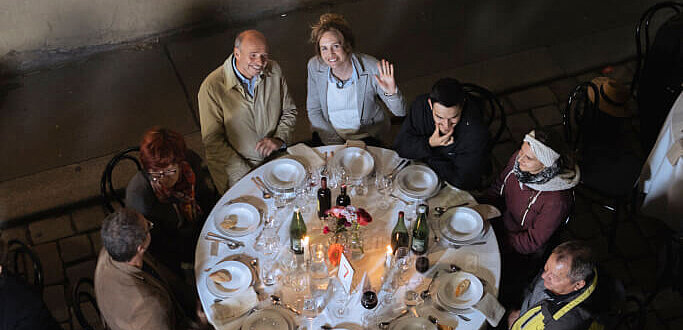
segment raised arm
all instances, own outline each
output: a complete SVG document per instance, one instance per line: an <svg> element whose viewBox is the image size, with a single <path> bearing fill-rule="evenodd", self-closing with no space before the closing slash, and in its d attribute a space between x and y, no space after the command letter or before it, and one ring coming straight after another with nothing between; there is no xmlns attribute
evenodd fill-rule
<svg viewBox="0 0 683 330"><path fill-rule="evenodd" d="M378 72L374 77L377 95L379 96L393 114L400 117L406 116L408 106L395 81L394 69L394 65L383 59L377 63Z"/></svg>

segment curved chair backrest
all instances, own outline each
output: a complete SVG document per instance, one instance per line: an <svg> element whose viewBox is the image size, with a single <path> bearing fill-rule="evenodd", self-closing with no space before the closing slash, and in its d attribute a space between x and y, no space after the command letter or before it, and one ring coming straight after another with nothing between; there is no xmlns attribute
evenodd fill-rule
<svg viewBox="0 0 683 330"><path fill-rule="evenodd" d="M647 9L642 15L638 24L636 25L635 34L637 57L636 67L631 85L631 94L635 97L642 69L643 69L645 60L647 58L650 46L650 39L649 28L652 20L658 12L668 9L677 14L683 11L683 3L667 1L665 2L658 3Z"/></svg>
<svg viewBox="0 0 683 330"><path fill-rule="evenodd" d="M565 140L575 153L579 147L582 136L581 132L583 123L587 115L589 120L594 118L598 111L600 97L595 97L595 102L591 102L587 94L588 88L591 88L596 96L600 94L599 89L593 82L583 82L576 86L570 93L565 107L562 113L562 120Z"/></svg>
<svg viewBox="0 0 683 330"><path fill-rule="evenodd" d="M33 285L42 293L44 281L41 262L32 250L27 245L20 241L16 240L11 240L8 244L9 257L8 260L10 263L8 269L14 275L28 282L32 279Z"/></svg>
<svg viewBox="0 0 683 330"><path fill-rule="evenodd" d="M469 98L479 103L482 118L490 130L494 123L498 126L492 133L493 135L489 143L489 151L498 142L506 125L506 118L503 106L498 97L486 88L470 83L464 83L463 87Z"/></svg>
<svg viewBox="0 0 683 330"><path fill-rule="evenodd" d="M114 186L112 182L112 173L113 171L120 161L126 159L132 162L136 165L138 171L142 171L142 167L140 161L130 153L139 152L140 148L136 146L134 147L130 147L116 154L108 163L102 175L100 185L100 191L103 204L106 209L110 212L114 212L114 208L111 202L118 202L123 208L125 204L121 195Z"/></svg>
<svg viewBox="0 0 683 330"><path fill-rule="evenodd" d="M94 330L95 328L88 320L84 313L82 308L83 304L89 304L96 314L98 322L101 320L101 315L97 305L95 297L91 293L94 289L94 284L91 278L80 278L77 282L73 289L72 298L74 313L81 327L86 330Z"/></svg>

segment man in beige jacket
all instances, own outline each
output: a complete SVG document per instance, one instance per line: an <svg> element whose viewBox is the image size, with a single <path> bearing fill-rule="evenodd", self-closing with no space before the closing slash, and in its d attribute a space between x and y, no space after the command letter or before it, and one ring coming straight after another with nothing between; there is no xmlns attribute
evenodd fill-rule
<svg viewBox="0 0 683 330"><path fill-rule="evenodd" d="M233 52L223 64L207 76L200 88L198 95L202 140L205 148L208 167L217 188L222 194L253 168L274 152L285 148L290 141L296 120L296 107L289 93L285 79L278 64L268 59L268 49L266 39L262 33L254 30L246 30L237 36Z"/></svg>
<svg viewBox="0 0 683 330"><path fill-rule="evenodd" d="M108 216L103 222L101 231L103 247L98 259L94 277L94 288L97 301L103 320L109 329L116 330L151 329L187 329L196 325L184 315L193 308L195 303L190 286L184 287L183 283L145 253L151 241L152 223L145 219L142 215L131 209L122 209Z"/></svg>

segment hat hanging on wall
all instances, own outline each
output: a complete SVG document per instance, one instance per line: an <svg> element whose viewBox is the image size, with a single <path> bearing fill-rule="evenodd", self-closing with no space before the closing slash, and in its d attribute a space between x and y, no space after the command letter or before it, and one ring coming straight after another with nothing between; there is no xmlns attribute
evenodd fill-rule
<svg viewBox="0 0 683 330"><path fill-rule="evenodd" d="M628 102L631 95L629 88L615 79L606 77L596 77L591 82L597 86L600 92L599 109L605 113L615 117L628 117L632 116L632 112L628 105ZM588 98L594 103L594 94L593 89L588 88Z"/></svg>

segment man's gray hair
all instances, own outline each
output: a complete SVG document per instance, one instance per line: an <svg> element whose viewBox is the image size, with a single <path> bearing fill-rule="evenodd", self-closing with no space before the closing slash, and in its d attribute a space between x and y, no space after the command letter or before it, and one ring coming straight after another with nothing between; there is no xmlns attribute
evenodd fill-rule
<svg viewBox="0 0 683 330"><path fill-rule="evenodd" d="M562 243L553 249L552 253L555 254L558 262L567 260L569 258L571 261L571 266L568 275L573 282L577 282L583 280L588 280L590 276L592 276L594 271L595 265L591 249L583 242L577 240L573 240Z"/></svg>
<svg viewBox="0 0 683 330"><path fill-rule="evenodd" d="M147 232L142 221L142 215L131 209L124 208L106 217L102 224L101 233L103 245L109 254L115 261L124 262L128 262L136 255L138 246L143 245L147 236Z"/></svg>

